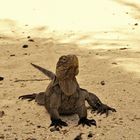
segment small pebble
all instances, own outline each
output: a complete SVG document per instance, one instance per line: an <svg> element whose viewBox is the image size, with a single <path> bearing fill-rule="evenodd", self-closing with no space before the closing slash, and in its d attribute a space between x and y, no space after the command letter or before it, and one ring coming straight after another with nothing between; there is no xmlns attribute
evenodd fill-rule
<svg viewBox="0 0 140 140"><path fill-rule="evenodd" d="M116 62L112 62L112 64L117 65L117 63Z"/></svg>
<svg viewBox="0 0 140 140"><path fill-rule="evenodd" d="M38 124L37 128L41 128L40 124L39 126Z"/></svg>
<svg viewBox="0 0 140 140"><path fill-rule="evenodd" d="M74 138L74 140L82 140L82 137L81 137L83 133L80 133L79 135Z"/></svg>
<svg viewBox="0 0 140 140"><path fill-rule="evenodd" d="M0 81L5 80L3 79L5 78L0 76Z"/></svg>
<svg viewBox="0 0 140 140"><path fill-rule="evenodd" d="M29 55L26 53L22 54L25 55Z"/></svg>
<svg viewBox="0 0 140 140"><path fill-rule="evenodd" d="M133 24L136 26L138 26L138 23Z"/></svg>
<svg viewBox="0 0 140 140"><path fill-rule="evenodd" d="M4 116L5 114L5 112L4 111L0 111L0 118Z"/></svg>
<svg viewBox="0 0 140 140"><path fill-rule="evenodd" d="M101 83L100 81L101 85L105 85L105 81L101 81Z"/></svg>
<svg viewBox="0 0 140 140"><path fill-rule="evenodd" d="M17 110L21 110L21 108L17 108Z"/></svg>
<svg viewBox="0 0 140 140"><path fill-rule="evenodd" d="M123 118L119 118L119 120L123 120Z"/></svg>
<svg viewBox="0 0 140 140"><path fill-rule="evenodd" d="M60 131L59 127L54 127L50 129L51 132L58 131Z"/></svg>
<svg viewBox="0 0 140 140"><path fill-rule="evenodd" d="M36 42L32 39L27 40L29 41L32 42Z"/></svg>
<svg viewBox="0 0 140 140"><path fill-rule="evenodd" d="M102 137L104 134L105 133L101 133Z"/></svg>
<svg viewBox="0 0 140 140"><path fill-rule="evenodd" d="M0 136L0 140L4 139L5 138L3 134L1 135Z"/></svg>
<svg viewBox="0 0 140 140"><path fill-rule="evenodd" d="M89 138L93 137L93 133L91 132L89 132L88 137Z"/></svg>
<svg viewBox="0 0 140 140"><path fill-rule="evenodd" d="M28 45L24 45L21 47L25 48L28 48Z"/></svg>
<svg viewBox="0 0 140 140"><path fill-rule="evenodd" d="M13 57L11 56L15 56L15 54L11 54L10 56Z"/></svg>
<svg viewBox="0 0 140 140"><path fill-rule="evenodd" d="M129 48L123 47L125 48L120 48L120 50L124 50Z"/></svg>

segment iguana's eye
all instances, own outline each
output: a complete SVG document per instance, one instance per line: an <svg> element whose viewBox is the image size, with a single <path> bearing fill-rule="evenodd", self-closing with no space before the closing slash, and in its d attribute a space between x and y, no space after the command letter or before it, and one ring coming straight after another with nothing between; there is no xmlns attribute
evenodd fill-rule
<svg viewBox="0 0 140 140"><path fill-rule="evenodd" d="M67 61L67 57L66 56L62 56L60 60L62 63L63 61L63 63Z"/></svg>

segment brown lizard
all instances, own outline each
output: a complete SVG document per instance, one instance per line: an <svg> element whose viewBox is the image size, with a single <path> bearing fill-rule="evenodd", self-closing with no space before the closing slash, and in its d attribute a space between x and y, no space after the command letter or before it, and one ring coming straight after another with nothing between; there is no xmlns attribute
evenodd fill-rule
<svg viewBox="0 0 140 140"><path fill-rule="evenodd" d="M36 93L27 95L20 96L19 98L24 99L29 99L29 101L35 99L36 102L41 105L44 105L48 112L49 112L51 120L52 121L50 126L60 127L61 128L63 126L67 126L67 123L61 120L60 115L63 115L78 114L79 118L79 120L78 124L86 125L90 126L92 125L96 125L96 121L92 118L91 120L87 118L87 109L85 105L85 99L95 112L96 111L98 112L96 113L104 114L108 115L109 111L116 112L116 110L101 102L100 100L95 94L91 93L84 89L80 88L80 87L77 81L76 76L79 72L79 68L78 59L76 55L65 55L60 57L57 63L56 68L56 74L48 70L36 65L31 63L32 65L33 66L42 72L46 75L51 79L51 81L47 88L45 92L41 92L37 94Z"/></svg>

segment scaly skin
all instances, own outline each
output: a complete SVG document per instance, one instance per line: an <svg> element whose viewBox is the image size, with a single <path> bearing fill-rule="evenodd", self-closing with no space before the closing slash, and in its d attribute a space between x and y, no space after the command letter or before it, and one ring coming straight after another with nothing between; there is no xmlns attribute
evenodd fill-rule
<svg viewBox="0 0 140 140"><path fill-rule="evenodd" d="M79 118L79 120L78 124L82 124L84 126L85 124L89 126L94 125L96 125L96 121L93 119L91 120L87 119L87 109L85 105L85 101L87 101L94 111L97 111L97 113L103 114L105 113L108 117L109 110L113 112L116 112L116 110L102 103L98 97L95 94L91 93L84 89L80 88L80 87L77 81L76 76L79 72L79 70L78 59L76 55L66 55L60 57L58 63L57 61L56 70L56 75L52 72L34 64L32 64L33 66L42 72L46 75L52 80L48 86L45 92L43 92L36 94L24 95L19 97L19 98L24 99L29 99L29 101L35 99L36 102L41 105L44 105L45 107L48 111L52 122L50 126L60 127L65 126L67 126L67 123L61 120L60 115L63 115L78 114Z"/></svg>

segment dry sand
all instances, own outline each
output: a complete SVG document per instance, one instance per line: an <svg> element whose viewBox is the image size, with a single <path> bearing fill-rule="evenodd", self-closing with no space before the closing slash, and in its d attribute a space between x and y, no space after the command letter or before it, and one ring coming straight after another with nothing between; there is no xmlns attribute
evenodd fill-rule
<svg viewBox="0 0 140 140"><path fill-rule="evenodd" d="M99 140L140 140L140 38L140 24L138 16L138 11L140 7L137 6L134 13L129 16L137 17L137 22L128 23L127 26L118 28L93 32L75 32L71 31L63 32L59 32L51 31L45 26L33 28L27 25L23 26L17 24L16 21L8 20L0 20L0 76L4 77L4 80L0 81L0 110L4 112L4 116L1 112L0 117L0 139L9 140L61 140L59 139L68 140L73 140L80 132L84 133L82 136L84 140L88 139ZM117 113L112 113L106 118L103 114L102 116L93 114L88 109L88 118L94 118L97 122L97 128L93 127L88 127L76 126L78 121L78 117L77 115L62 117L69 125L58 132L50 132L49 126L50 122L49 114L46 111L44 107L38 105L33 101L31 102L18 100L18 96L29 93L44 91L50 80L30 65L31 62L39 65L50 70L55 71L55 65L59 57L65 54L75 54L78 56L80 64L80 72L77 78L81 87L85 88L94 93L105 103L117 109ZM92 138L86 138L90 131L94 134ZM22 48L26 43L29 48ZM100 84L101 81L105 81L105 85ZM33 41L29 41L28 36L30 36Z"/></svg>

